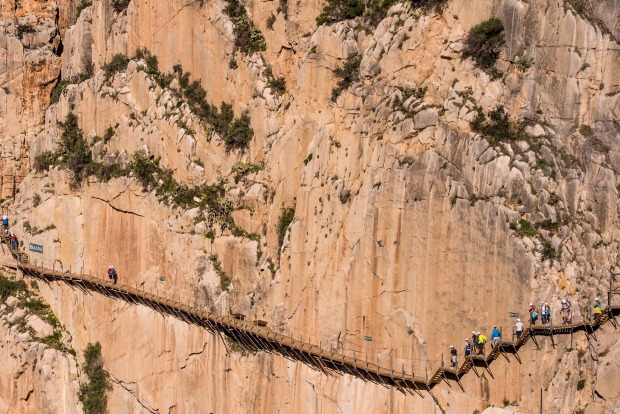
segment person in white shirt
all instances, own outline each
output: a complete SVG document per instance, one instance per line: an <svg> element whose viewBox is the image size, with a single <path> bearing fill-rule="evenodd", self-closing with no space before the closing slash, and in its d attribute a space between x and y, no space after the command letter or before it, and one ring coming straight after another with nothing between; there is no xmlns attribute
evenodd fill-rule
<svg viewBox="0 0 620 414"><path fill-rule="evenodd" d="M516 328L516 336L518 341L523 332L523 324L521 321L521 319L517 319Z"/></svg>

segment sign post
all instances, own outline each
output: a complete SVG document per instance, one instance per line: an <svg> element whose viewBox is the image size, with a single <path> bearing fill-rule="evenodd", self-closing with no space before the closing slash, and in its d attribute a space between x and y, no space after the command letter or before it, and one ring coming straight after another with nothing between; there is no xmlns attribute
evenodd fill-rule
<svg viewBox="0 0 620 414"><path fill-rule="evenodd" d="M372 341L372 337L370 336L364 336L364 340L367 341Z"/></svg>
<svg viewBox="0 0 620 414"><path fill-rule="evenodd" d="M30 243L29 246L29 250L33 252L42 253L43 253L43 246L38 244Z"/></svg>
<svg viewBox="0 0 620 414"><path fill-rule="evenodd" d="M508 316L514 318L518 318L519 316L520 315L516 312L510 312L509 311Z"/></svg>

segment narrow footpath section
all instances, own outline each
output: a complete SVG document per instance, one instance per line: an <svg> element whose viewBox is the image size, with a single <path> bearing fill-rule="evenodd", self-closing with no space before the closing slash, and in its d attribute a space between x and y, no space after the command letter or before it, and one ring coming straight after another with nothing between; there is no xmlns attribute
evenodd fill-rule
<svg viewBox="0 0 620 414"><path fill-rule="evenodd" d="M386 366L368 361L368 355L344 350L323 349L320 345L304 342L273 331L261 321L246 321L243 315L222 316L201 310L189 305L140 289L89 275L63 272L31 264L27 253L11 249L9 233L2 233L2 241L10 252L16 264L1 264L20 271L25 275L49 282L63 282L84 290L95 291L106 296L149 307L161 313L173 316L189 324L197 325L220 337L225 335L249 351L254 352L262 351L277 354L293 361L299 361L324 374L333 376L347 374L388 387L393 387L406 394L417 394L424 398L423 391L428 392L433 399L432 389L443 381L456 381L462 389L461 378L472 370L478 377L483 369L493 376L490 366L493 361L503 356L508 359L507 354L513 354L521 364L518 351L531 339L538 348L537 336L550 337L555 347L554 336L571 335L582 330L590 337L596 339L595 332L608 321L618 328L615 317L620 314L620 306L607 306L591 324L583 322L569 325L546 325L527 328L516 342L501 340L485 355L470 355L459 368L439 367L431 377L414 372L414 365Z"/></svg>

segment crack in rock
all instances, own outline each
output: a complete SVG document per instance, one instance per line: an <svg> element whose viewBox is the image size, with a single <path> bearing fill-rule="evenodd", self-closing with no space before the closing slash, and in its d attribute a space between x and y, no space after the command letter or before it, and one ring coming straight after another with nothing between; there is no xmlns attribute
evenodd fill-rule
<svg viewBox="0 0 620 414"><path fill-rule="evenodd" d="M130 382L126 382L121 380L117 378L111 374L111 378L112 382L116 384L133 396L136 402L151 414L158 414L159 410L148 406L137 397L132 389L129 388L128 385L136 385L136 381Z"/></svg>

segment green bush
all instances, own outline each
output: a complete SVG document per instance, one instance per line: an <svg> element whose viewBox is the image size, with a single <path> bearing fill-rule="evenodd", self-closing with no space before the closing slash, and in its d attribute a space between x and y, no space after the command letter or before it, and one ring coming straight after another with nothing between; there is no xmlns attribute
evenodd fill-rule
<svg viewBox="0 0 620 414"><path fill-rule="evenodd" d="M286 83L284 77L275 77L272 70L271 66L267 66L266 71L265 69L265 74L267 78L269 86L276 95L280 96L286 92Z"/></svg>
<svg viewBox="0 0 620 414"><path fill-rule="evenodd" d="M334 72L335 76L339 79L337 86L333 88L331 98L334 102L342 92L354 83L360 80L359 68L361 63L362 57L357 55L348 58L344 65L338 68Z"/></svg>
<svg viewBox="0 0 620 414"><path fill-rule="evenodd" d="M581 135L587 138L594 136L594 131L592 127L588 125L584 124L583 126L582 124L579 130L579 131Z"/></svg>
<svg viewBox="0 0 620 414"><path fill-rule="evenodd" d="M248 147L251 140L254 134L253 130L251 127L251 120L248 114L244 113L240 118L234 119L224 137L224 139L227 151L238 149L242 150Z"/></svg>
<svg viewBox="0 0 620 414"><path fill-rule="evenodd" d="M115 132L114 128L110 126L110 127L107 128L104 134L103 140L104 144L106 144L112 139L115 134Z"/></svg>
<svg viewBox="0 0 620 414"><path fill-rule="evenodd" d="M226 103L222 102L219 111L217 107L208 103L206 99L207 93L202 87L199 81L189 82L189 72L183 72L183 68L179 65L175 65L173 69L178 79L182 94L187 100L193 113L197 115L203 123L210 124L215 132L221 137L225 144L227 151L230 151L238 149L243 150L247 148L254 134L251 124L251 119L247 113L242 114L240 118L235 118L231 105Z"/></svg>
<svg viewBox="0 0 620 414"><path fill-rule="evenodd" d="M497 77L498 71L493 69L502 49L505 44L504 31L504 26L501 20L496 18L492 18L473 27L466 38L463 53L463 58L473 58L476 67L483 69L493 77Z"/></svg>
<svg viewBox="0 0 620 414"><path fill-rule="evenodd" d="M49 151L44 151L44 152L36 156L34 162L34 167L37 172L47 171L51 165L56 165L56 161L58 156L56 153Z"/></svg>
<svg viewBox="0 0 620 414"><path fill-rule="evenodd" d="M516 231L521 236L529 237L533 237L537 235L537 232L531 223L523 219L522 218L519 222L518 226L514 225L511 225L511 228Z"/></svg>
<svg viewBox="0 0 620 414"><path fill-rule="evenodd" d="M580 391L584 389L586 384L586 379L584 378L580 379L579 379L577 383L577 390Z"/></svg>
<svg viewBox="0 0 620 414"><path fill-rule="evenodd" d="M20 40L23 39L24 34L29 34L34 33L37 31L36 30L32 25L28 24L18 24L17 29L17 36Z"/></svg>
<svg viewBox="0 0 620 414"><path fill-rule="evenodd" d="M532 66L533 62L533 59L526 56L521 56L515 63L515 65L520 72L523 73L527 72Z"/></svg>
<svg viewBox="0 0 620 414"><path fill-rule="evenodd" d="M329 24L362 16L365 10L365 3L361 0L328 0L327 3L322 12L316 19L317 25Z"/></svg>
<svg viewBox="0 0 620 414"><path fill-rule="evenodd" d="M155 159L153 156L146 156L139 153L135 153L131 163L131 171L133 171L134 175L140 182L146 188L155 184L156 180L154 176L155 173L160 173L161 169L159 165L160 158Z"/></svg>
<svg viewBox="0 0 620 414"><path fill-rule="evenodd" d="M222 291L229 291L230 286L232 282L232 278L225 273L221 267L221 263L217 255L213 254L209 256L209 258L215 271L220 278L220 287Z"/></svg>
<svg viewBox="0 0 620 414"><path fill-rule="evenodd" d="M108 371L104 368L103 359L101 353L101 344L98 342L94 344L89 343L84 352L84 361L82 368L86 376L87 381L80 384L79 395L79 400L82 402L85 414L105 414L107 411L107 392L112 389Z"/></svg>
<svg viewBox="0 0 620 414"><path fill-rule="evenodd" d="M317 25L330 24L359 17L363 17L365 23L374 28L386 17L389 10L399 0L328 0L327 4L320 15L316 19ZM429 10L443 7L449 0L407 0L414 7Z"/></svg>
<svg viewBox="0 0 620 414"><path fill-rule="evenodd" d="M290 207L282 208L278 221L277 227L278 243L280 248L282 247L284 240L285 235L288 228L293 221L295 213L295 206Z"/></svg>
<svg viewBox="0 0 620 414"><path fill-rule="evenodd" d="M556 256L556 250L553 246L552 243L546 240L542 240L541 260L544 262L544 261L549 260L553 260Z"/></svg>
<svg viewBox="0 0 620 414"><path fill-rule="evenodd" d="M115 11L119 12L119 13L127 9L131 1L132 0L111 0L111 4Z"/></svg>
<svg viewBox="0 0 620 414"><path fill-rule="evenodd" d="M154 55L149 52L146 48L140 48L136 50L135 60L144 60L146 64L147 68L147 73L150 75L155 76L159 75L158 58Z"/></svg>
<svg viewBox="0 0 620 414"><path fill-rule="evenodd" d="M266 45L264 37L262 33L253 23L248 16L244 5L238 0L227 0L227 5L224 10L234 25L233 30L235 37L235 45L239 50L248 55L258 52L266 50Z"/></svg>
<svg viewBox="0 0 620 414"><path fill-rule="evenodd" d="M117 73L122 72L126 70L129 62L129 60L127 56L123 54L115 54L110 61L102 66L105 76L105 80L108 81Z"/></svg>
<svg viewBox="0 0 620 414"><path fill-rule="evenodd" d="M266 25L268 29L272 30L273 28L273 26L276 20L276 16L273 14L271 14L268 18L266 22Z"/></svg>
<svg viewBox="0 0 620 414"><path fill-rule="evenodd" d="M288 0L279 0L279 5L277 9L278 14L279 13L282 13L286 21L287 18L288 20Z"/></svg>
<svg viewBox="0 0 620 414"><path fill-rule="evenodd" d="M68 113L64 122L57 123L63 130L59 144L60 148L58 154L63 156L62 164L74 173L74 180L79 183L84 178L90 174L93 162L91 152L87 143L83 137L82 131L78 125L78 118L72 113Z"/></svg>
<svg viewBox="0 0 620 414"><path fill-rule="evenodd" d="M86 8L91 6L92 4L92 0L81 0L76 9L76 17L79 17L82 11Z"/></svg>
<svg viewBox="0 0 620 414"><path fill-rule="evenodd" d="M16 280L10 279L0 274L0 298L3 302L10 296L16 296L19 292L23 292L27 290L27 286L23 280Z"/></svg>
<svg viewBox="0 0 620 414"><path fill-rule="evenodd" d="M515 141L521 138L522 132L520 129L512 125L510 118L503 105L501 105L488 112L488 121L481 107L476 107L477 115L470 124L473 131L480 133L494 145L504 142Z"/></svg>

